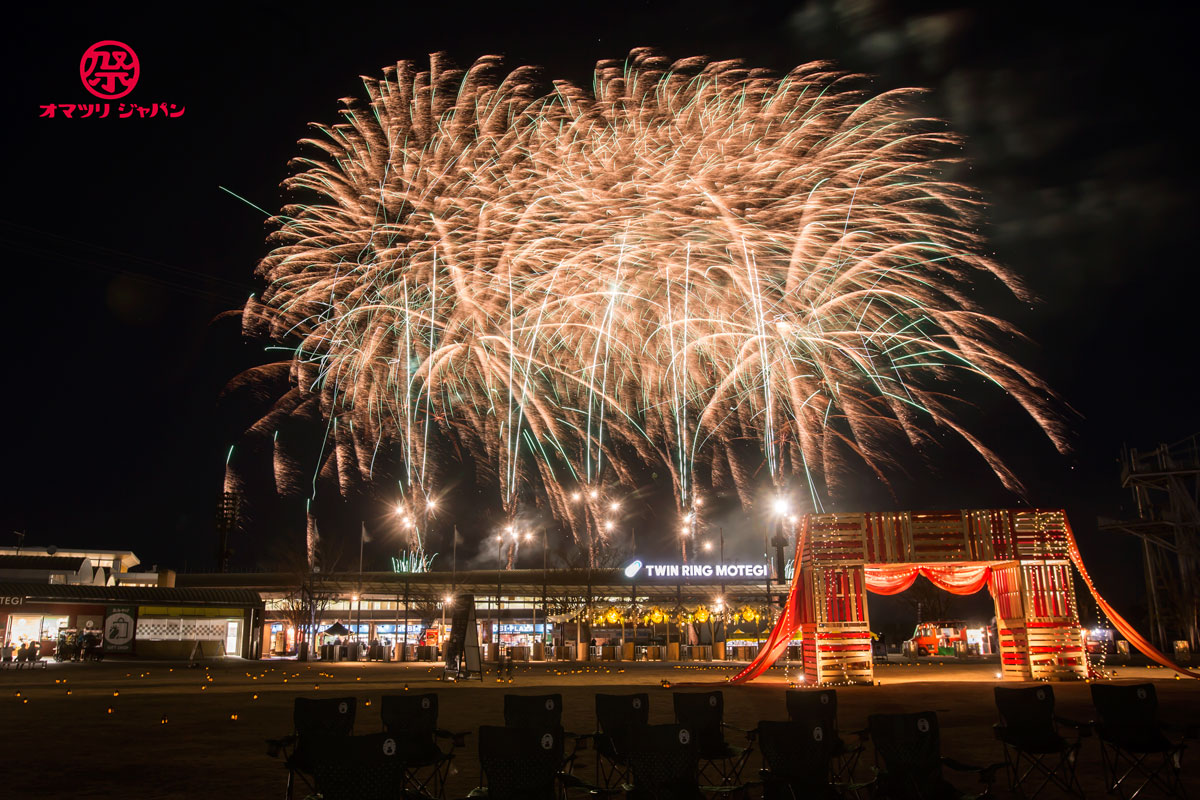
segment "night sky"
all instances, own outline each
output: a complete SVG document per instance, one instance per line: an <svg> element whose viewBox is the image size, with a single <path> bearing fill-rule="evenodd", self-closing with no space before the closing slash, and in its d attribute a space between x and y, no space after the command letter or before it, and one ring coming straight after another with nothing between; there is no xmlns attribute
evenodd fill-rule
<svg viewBox="0 0 1200 800"><path fill-rule="evenodd" d="M362 93L358 75L377 75L384 65L445 50L463 67L482 54L503 53L507 65L542 64L545 76L589 84L593 63L650 44L673 58L705 53L783 72L804 61L829 59L846 69L874 74L877 87L928 86L927 106L965 137L966 178L990 204L988 237L997 260L1024 278L1041 300L1031 306L1003 299L992 310L1016 323L1037 344L1015 351L1063 397L1074 452L1061 457L1029 421L989 413L984 432L1030 489L1019 499L954 446L909 464L910 476L886 494L850 490L836 506L847 510L1035 505L1067 508L1099 585L1119 603L1137 604L1143 577L1134 540L1096 531L1097 518L1132 513L1118 479L1121 446L1148 448L1197 432L1194 267L1190 105L1194 104L1191 12L1144 1L1104 13L1092 5L1048 13L1018 4L989 4L987 13L940 3L845 2L768 3L756 13L729 3L558 4L541 10L478 11L465 4L388 4L387 10L280 3L227 15L187 6L136 14L125 4L30 5L6 29L8 61L17 68L5 106L9 178L1 231L10 276L8 374L4 399L9 435L2 541L15 545L14 529L27 531L26 544L133 549L146 563L205 571L214 565L213 519L225 455L238 421L217 404L222 385L263 354L240 340L236 321L216 319L258 289L253 267L266 252L264 213L279 208L287 165L310 121L334 122L339 98ZM101 38L127 42L141 58L142 76L128 102L177 104L187 109L179 119L38 119L43 104L90 102L77 73L82 51ZM251 569L280 541L302 542L302 532L263 517L242 533L234 563Z"/></svg>

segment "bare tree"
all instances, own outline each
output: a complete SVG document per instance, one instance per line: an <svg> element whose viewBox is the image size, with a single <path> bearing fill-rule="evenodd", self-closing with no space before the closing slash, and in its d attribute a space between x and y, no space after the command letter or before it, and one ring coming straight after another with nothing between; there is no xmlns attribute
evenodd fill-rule
<svg viewBox="0 0 1200 800"><path fill-rule="evenodd" d="M316 547L311 564L307 552L286 551L279 560L282 571L292 576L289 582L289 588L280 605L280 612L298 633L297 640L308 642L311 649L316 647L320 622L337 595L329 576L334 575L341 555L341 546L327 541L320 541Z"/></svg>
<svg viewBox="0 0 1200 800"><path fill-rule="evenodd" d="M949 616L952 596L947 592L938 588L923 576L919 576L910 588L902 593L901 597L911 606L918 611L918 621L934 622L946 620Z"/></svg>

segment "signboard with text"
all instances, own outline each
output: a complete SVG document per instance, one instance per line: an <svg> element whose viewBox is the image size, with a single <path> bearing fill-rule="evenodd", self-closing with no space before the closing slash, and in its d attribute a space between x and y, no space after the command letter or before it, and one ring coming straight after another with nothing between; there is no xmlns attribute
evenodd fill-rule
<svg viewBox="0 0 1200 800"><path fill-rule="evenodd" d="M103 647L105 651L111 653L132 652L135 635L137 611L137 606L108 606L106 613L103 631L104 642Z"/></svg>
<svg viewBox="0 0 1200 800"><path fill-rule="evenodd" d="M690 580L691 579L708 579L732 581L764 581L770 578L770 569L767 562L684 563L649 563L636 559L624 567L623 572L627 578L641 582Z"/></svg>

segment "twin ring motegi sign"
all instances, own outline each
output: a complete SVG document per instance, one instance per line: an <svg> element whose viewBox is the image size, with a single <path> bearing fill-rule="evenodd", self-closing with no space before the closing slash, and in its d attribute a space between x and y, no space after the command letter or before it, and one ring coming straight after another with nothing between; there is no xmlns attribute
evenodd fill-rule
<svg viewBox="0 0 1200 800"><path fill-rule="evenodd" d="M716 579L728 581L766 581L770 574L767 563L697 563L691 564L669 563L646 563L640 560L634 560L623 568L624 575L631 580L644 581L675 581L697 579Z"/></svg>

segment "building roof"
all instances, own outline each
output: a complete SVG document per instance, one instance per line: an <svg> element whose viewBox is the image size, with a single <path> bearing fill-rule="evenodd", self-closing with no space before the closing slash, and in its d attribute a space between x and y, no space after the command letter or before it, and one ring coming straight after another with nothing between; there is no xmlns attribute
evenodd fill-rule
<svg viewBox="0 0 1200 800"><path fill-rule="evenodd" d="M33 545L28 545L23 547L0 546L0 556L8 555L13 556L27 555L88 558L94 563L106 562L118 562L126 569L136 566L141 562L131 550L101 550L64 547L51 548Z"/></svg>
<svg viewBox="0 0 1200 800"><path fill-rule="evenodd" d="M92 602L96 603L117 602L146 604L262 607L263 602L258 592L248 589L226 588L181 588L134 586L108 586L45 584L21 582L0 582L0 597L23 597L27 600L49 602Z"/></svg>
<svg viewBox="0 0 1200 800"><path fill-rule="evenodd" d="M48 571L65 570L77 573L87 559L76 556L25 555L0 555L0 570L15 570Z"/></svg>

